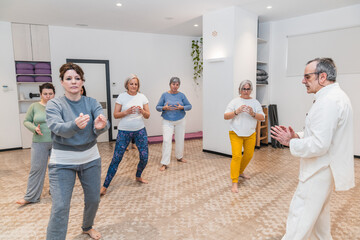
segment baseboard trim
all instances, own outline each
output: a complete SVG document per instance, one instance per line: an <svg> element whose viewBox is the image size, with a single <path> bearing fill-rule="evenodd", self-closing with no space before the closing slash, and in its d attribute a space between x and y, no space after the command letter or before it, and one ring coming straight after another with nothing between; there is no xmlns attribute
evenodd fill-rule
<svg viewBox="0 0 360 240"><path fill-rule="evenodd" d="M227 154L214 151L203 149L203 152L205 152L209 153L223 156L227 157L232 158L232 155Z"/></svg>

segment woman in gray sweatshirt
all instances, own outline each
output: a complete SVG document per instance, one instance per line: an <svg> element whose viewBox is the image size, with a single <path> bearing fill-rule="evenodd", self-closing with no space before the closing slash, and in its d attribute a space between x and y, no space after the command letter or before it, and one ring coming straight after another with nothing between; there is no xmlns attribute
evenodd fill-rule
<svg viewBox="0 0 360 240"><path fill-rule="evenodd" d="M76 176L77 174L84 190L84 199L85 203L82 229L83 233L87 234L94 239L101 239L101 234L92 228L100 200L100 190L101 160L97 145L96 138L109 128L109 123L103 113L102 107L95 99L81 95L81 89L85 80L83 71L78 65L71 63L66 63L60 69L60 75L61 83L65 91L65 95L54 99L48 102L46 109L47 123L50 130L53 142L52 150L49 162L49 176L50 188L52 199L52 205L51 214L47 230L47 239L52 240L57 239L61 240L66 238L71 198Z"/></svg>

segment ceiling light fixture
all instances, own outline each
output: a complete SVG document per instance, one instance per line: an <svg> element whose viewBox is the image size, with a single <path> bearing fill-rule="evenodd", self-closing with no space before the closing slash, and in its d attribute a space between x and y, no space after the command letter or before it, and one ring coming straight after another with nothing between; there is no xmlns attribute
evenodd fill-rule
<svg viewBox="0 0 360 240"><path fill-rule="evenodd" d="M85 27L89 26L86 24L75 24L78 26Z"/></svg>
<svg viewBox="0 0 360 240"><path fill-rule="evenodd" d="M198 27L199 25L198 24L194 24L194 27Z"/></svg>
<svg viewBox="0 0 360 240"><path fill-rule="evenodd" d="M118 7L121 7L123 5L120 3L116 3L117 8Z"/></svg>
<svg viewBox="0 0 360 240"><path fill-rule="evenodd" d="M271 9L273 7L271 6L267 6L267 9Z"/></svg>

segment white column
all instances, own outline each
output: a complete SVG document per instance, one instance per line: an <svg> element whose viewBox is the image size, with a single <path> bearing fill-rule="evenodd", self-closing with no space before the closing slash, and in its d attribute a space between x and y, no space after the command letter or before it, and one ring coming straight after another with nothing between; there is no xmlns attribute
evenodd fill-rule
<svg viewBox="0 0 360 240"><path fill-rule="evenodd" d="M203 149L226 154L231 154L231 148L228 133L228 121L225 121L223 117L226 106L234 97L239 96L238 89L240 82L247 79L253 81L254 90L251 97L255 98L256 94L256 68L257 46L257 15L243 10L237 6L228 8L208 13L203 16L203 57L204 61L203 78Z"/></svg>

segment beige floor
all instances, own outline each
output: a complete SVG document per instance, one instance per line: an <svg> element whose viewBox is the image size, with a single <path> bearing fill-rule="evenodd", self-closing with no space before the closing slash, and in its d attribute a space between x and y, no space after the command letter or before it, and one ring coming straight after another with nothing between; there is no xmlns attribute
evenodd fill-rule
<svg viewBox="0 0 360 240"><path fill-rule="evenodd" d="M185 155L188 163L171 162L170 168L165 172L158 171L161 154L161 144L150 145L150 159L143 175L150 182L147 186L134 181L138 155L135 150L127 152L111 185L106 196L102 198L94 227L101 232L104 239L141 239L152 240L159 239L198 240L219 239L223 240L244 239L267 239L272 240L281 239L285 229L285 224L290 201L297 184L298 160L290 155L288 149L274 149L269 146L256 150L255 155L247 170L253 179L239 182L240 191L237 195L230 192L229 168L230 158L202 152L202 140L188 140L185 146ZM45 239L46 229L51 207L51 198L48 193L48 178L46 177L44 190L40 203L20 207L14 202L23 196L26 189L27 177L30 167L30 149L0 152L0 239ZM333 193L331 201L332 231L333 239L344 240L360 239L360 179L356 178L357 187L349 191ZM83 203L83 195L81 187L77 181L73 194L67 239L90 239L81 233ZM104 178L113 153L114 143L100 143L99 148L103 159L102 180ZM357 176L360 169L360 159L356 159L355 164Z"/></svg>

